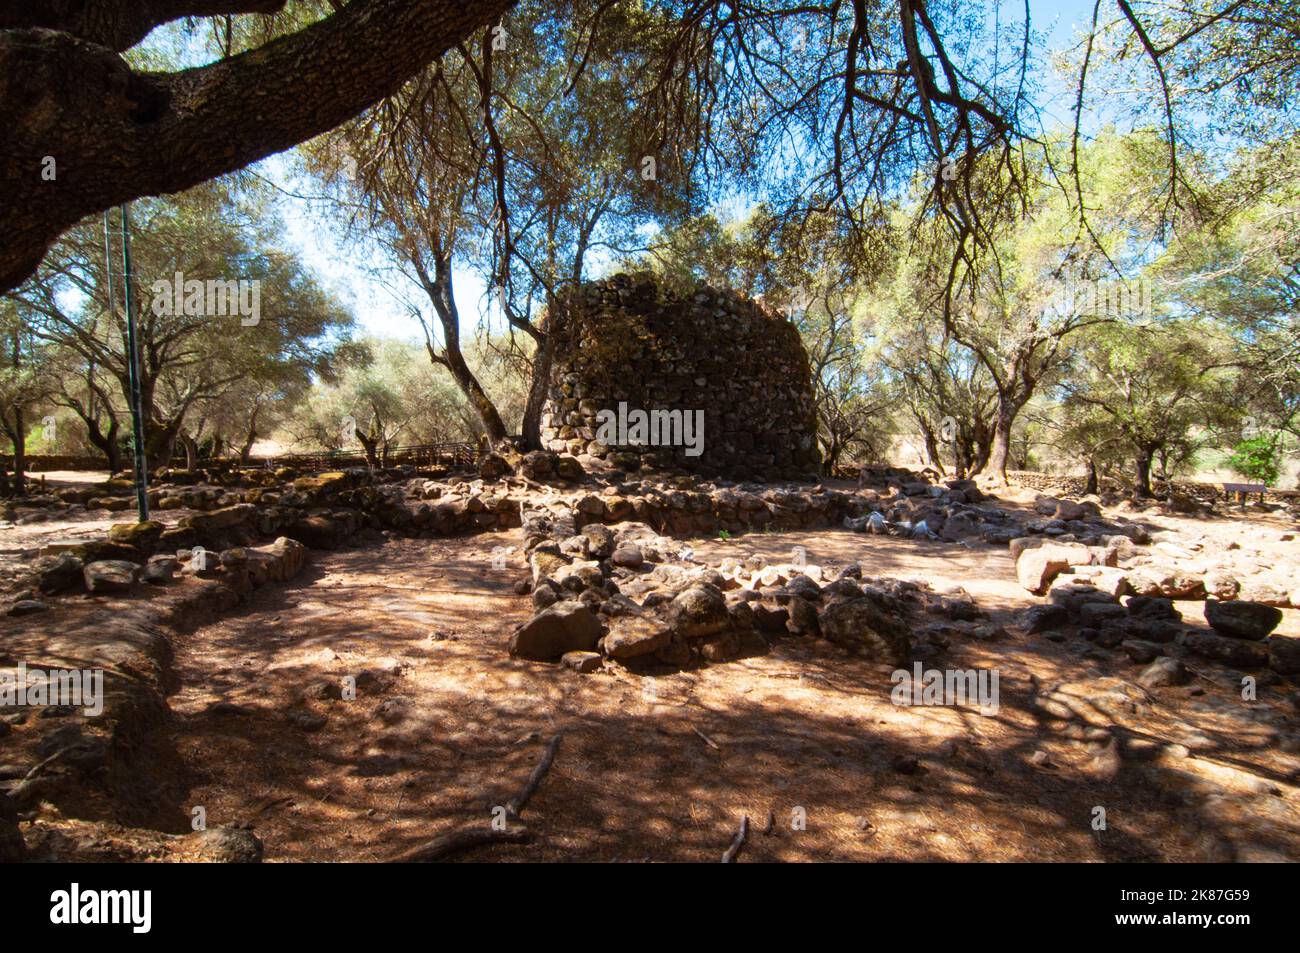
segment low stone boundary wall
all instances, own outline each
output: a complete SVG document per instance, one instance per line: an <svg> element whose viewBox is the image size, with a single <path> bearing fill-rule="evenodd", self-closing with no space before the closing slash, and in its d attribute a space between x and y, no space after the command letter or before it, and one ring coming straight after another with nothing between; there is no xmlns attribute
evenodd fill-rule
<svg viewBox="0 0 1300 953"><path fill-rule="evenodd" d="M1047 493L1067 494L1076 496L1085 494L1087 477L1063 474L1054 474L1032 471L1009 471L1006 476L1011 484L1034 489ZM1211 502L1224 500L1223 484L1189 481L1170 481L1152 480L1152 490L1158 496L1166 496L1171 487L1175 492L1200 500ZM1265 502L1283 504L1293 503L1300 498L1300 491L1271 489L1264 494ZM1131 486L1112 478L1104 477L1099 480L1099 485L1103 492L1127 494Z"/></svg>

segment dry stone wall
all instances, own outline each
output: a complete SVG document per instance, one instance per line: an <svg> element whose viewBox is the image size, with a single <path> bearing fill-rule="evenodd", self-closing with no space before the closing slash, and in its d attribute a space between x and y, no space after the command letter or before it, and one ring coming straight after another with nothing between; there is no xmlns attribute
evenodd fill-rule
<svg viewBox="0 0 1300 953"><path fill-rule="evenodd" d="M796 328L782 316L733 292L704 287L683 293L666 290L648 276L619 275L572 289L552 311L550 328L554 349L542 426L542 444L552 451L573 454L588 465L597 459L626 470L671 469L769 479L803 478L815 473L819 465L810 367Z"/></svg>

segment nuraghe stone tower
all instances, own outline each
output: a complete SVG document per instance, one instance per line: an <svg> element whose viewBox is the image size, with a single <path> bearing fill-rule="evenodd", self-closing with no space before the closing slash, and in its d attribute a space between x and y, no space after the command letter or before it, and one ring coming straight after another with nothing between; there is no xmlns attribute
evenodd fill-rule
<svg viewBox="0 0 1300 953"><path fill-rule="evenodd" d="M674 468L738 478L797 479L815 474L819 461L809 360L796 329L785 317L733 292L704 287L684 292L667 291L649 276L621 274L568 290L553 310L548 325L553 350L540 432L545 449L601 460L627 470Z"/></svg>

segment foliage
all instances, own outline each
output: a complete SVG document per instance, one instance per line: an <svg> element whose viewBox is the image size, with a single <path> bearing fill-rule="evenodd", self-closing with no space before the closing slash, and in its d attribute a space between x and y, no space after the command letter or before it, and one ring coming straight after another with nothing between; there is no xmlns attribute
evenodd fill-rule
<svg viewBox="0 0 1300 953"><path fill-rule="evenodd" d="M1240 441L1233 449L1233 453L1226 463L1233 471L1254 481L1268 485L1274 485L1278 479L1279 467L1278 440L1275 436L1259 436Z"/></svg>

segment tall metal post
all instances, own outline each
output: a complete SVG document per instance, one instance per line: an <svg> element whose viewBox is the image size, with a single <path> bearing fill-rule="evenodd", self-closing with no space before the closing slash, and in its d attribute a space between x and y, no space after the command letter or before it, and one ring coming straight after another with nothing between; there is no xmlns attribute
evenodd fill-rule
<svg viewBox="0 0 1300 953"><path fill-rule="evenodd" d="M121 208L121 224L124 279L124 298L126 311L129 383L131 394L131 406L134 452L135 484L139 521L144 522L149 519L147 485L148 475L144 441L144 427L135 314L132 297L132 276L130 242L129 209L126 203Z"/></svg>

